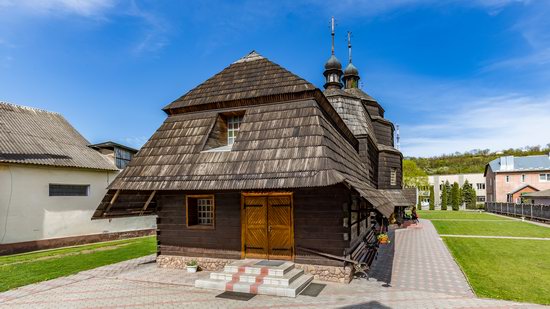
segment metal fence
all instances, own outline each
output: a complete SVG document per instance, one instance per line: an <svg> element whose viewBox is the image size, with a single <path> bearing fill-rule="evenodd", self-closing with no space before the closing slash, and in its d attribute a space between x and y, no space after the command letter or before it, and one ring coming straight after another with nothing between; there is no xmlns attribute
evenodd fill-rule
<svg viewBox="0 0 550 309"><path fill-rule="evenodd" d="M511 216L522 217L533 220L546 221L550 221L550 205L521 204L511 203L485 202L486 211L493 213Z"/></svg>

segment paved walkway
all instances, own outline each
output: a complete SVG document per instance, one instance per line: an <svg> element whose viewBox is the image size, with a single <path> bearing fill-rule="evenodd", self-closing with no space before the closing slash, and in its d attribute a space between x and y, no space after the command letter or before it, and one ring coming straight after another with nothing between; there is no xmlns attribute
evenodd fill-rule
<svg viewBox="0 0 550 309"><path fill-rule="evenodd" d="M375 263L370 280L358 279L348 285L328 283L318 297L300 296L293 298L274 297L259 295L248 301L240 301L217 298L219 291L204 290L193 288L194 279L209 276L208 272L189 274L181 270L159 269L154 263L154 255L99 268L74 275L27 286L0 294L0 308L185 308L286 308L290 307L303 308L535 308L540 306L495 300L475 298L460 271L429 221L421 220L421 227L398 230L391 233L392 243L382 247L379 257Z"/></svg>

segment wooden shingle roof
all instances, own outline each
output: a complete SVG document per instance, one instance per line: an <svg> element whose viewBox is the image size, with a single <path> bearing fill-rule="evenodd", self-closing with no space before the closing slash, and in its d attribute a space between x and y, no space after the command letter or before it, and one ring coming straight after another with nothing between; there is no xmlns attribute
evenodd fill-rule
<svg viewBox="0 0 550 309"><path fill-rule="evenodd" d="M163 110L169 113L179 109L189 108L194 106L259 97L296 93L307 91L316 90L315 86L307 81L263 57L254 51L235 62L228 67L191 90L184 95L168 105Z"/></svg>
<svg viewBox="0 0 550 309"><path fill-rule="evenodd" d="M210 111L172 115L161 126L133 159L130 164L111 184L110 189L137 190L220 190L281 188L327 186L341 182L346 179L362 181L367 179L366 169L354 149L337 131L324 115L316 101L311 99L307 100L247 107L238 136L231 151L219 152L202 152L205 141L216 119L218 111Z"/></svg>
<svg viewBox="0 0 550 309"><path fill-rule="evenodd" d="M385 194L369 186L368 169L359 156L357 149L358 141L337 112L320 90L305 80L253 52L235 63L164 108L168 115L167 119L109 186L109 190L93 217L124 216L143 213L139 210L149 193L165 190L190 191L246 190L321 187L344 183L352 187L376 207L393 207ZM206 151L205 145L221 112L244 112L238 135L230 151ZM130 202L110 203L111 199L116 200L117 192L126 192L119 195ZM389 216L389 210L383 210L384 214Z"/></svg>
<svg viewBox="0 0 550 309"><path fill-rule="evenodd" d="M103 170L118 170L113 162L88 146L89 142L77 131L59 114L37 109L0 102L0 163L30 164L94 169Z"/></svg>

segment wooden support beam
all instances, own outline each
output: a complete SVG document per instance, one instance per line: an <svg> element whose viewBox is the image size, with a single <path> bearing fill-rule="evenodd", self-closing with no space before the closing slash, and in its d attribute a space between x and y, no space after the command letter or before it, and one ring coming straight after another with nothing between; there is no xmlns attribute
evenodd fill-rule
<svg viewBox="0 0 550 309"><path fill-rule="evenodd" d="M107 207L103 213L103 216L106 216L109 211L113 205L116 201L119 195L121 190L119 188L115 193L115 194L109 203L108 207Z"/></svg>
<svg viewBox="0 0 550 309"><path fill-rule="evenodd" d="M149 197L144 205L144 206L141 211L139 215L143 215L143 214L146 210L156 193L156 190L154 190Z"/></svg>

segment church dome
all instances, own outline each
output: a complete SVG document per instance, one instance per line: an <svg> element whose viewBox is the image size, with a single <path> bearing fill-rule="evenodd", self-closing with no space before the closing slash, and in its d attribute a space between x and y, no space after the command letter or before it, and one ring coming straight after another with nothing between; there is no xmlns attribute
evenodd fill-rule
<svg viewBox="0 0 550 309"><path fill-rule="evenodd" d="M331 56L328 60L325 65L325 70L341 70L342 68L342 66L339 60L333 55L331 55Z"/></svg>
<svg viewBox="0 0 550 309"><path fill-rule="evenodd" d="M349 75L358 76L359 74L358 69L351 63L350 62L346 68L345 68L344 72L344 76L351 76Z"/></svg>

